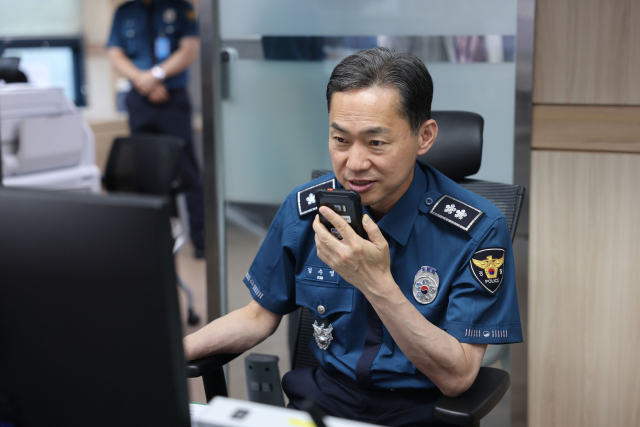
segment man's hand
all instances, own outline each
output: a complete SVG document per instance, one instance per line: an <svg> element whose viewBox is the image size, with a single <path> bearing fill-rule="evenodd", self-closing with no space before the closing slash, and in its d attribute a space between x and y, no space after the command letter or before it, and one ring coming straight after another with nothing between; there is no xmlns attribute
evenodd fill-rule
<svg viewBox="0 0 640 427"><path fill-rule="evenodd" d="M152 75L150 70L142 71L133 76L131 80L134 87L141 95L146 96L157 86L161 84L158 79L157 79Z"/></svg>
<svg viewBox="0 0 640 427"><path fill-rule="evenodd" d="M158 84L151 89L151 90L147 95L148 100L155 104L162 104L169 100L170 96L168 90L164 84Z"/></svg>
<svg viewBox="0 0 640 427"><path fill-rule="evenodd" d="M390 271L390 257L388 243L377 226L367 214L363 216L363 226L369 237L370 241L361 238L346 221L332 210L323 206L318 210L338 231L344 240L339 240L329 232L325 226L321 223L317 215L312 226L316 232L315 239L318 256L323 261L347 281L366 294L373 292L379 295L385 292L391 284L396 286Z"/></svg>

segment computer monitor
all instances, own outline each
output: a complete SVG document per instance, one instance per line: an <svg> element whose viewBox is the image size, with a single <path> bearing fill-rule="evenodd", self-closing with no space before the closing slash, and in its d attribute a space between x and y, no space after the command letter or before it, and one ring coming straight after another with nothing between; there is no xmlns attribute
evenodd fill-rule
<svg viewBox="0 0 640 427"><path fill-rule="evenodd" d="M20 69L26 76L29 82L38 85L61 87L68 98L74 101L77 106L86 106L86 95L84 61L84 44L82 38L73 37L65 38L52 37L50 38L5 38L0 40L0 56L7 58L11 57L20 58Z"/></svg>
<svg viewBox="0 0 640 427"><path fill-rule="evenodd" d="M185 360L183 354L170 225L170 201L164 198L119 195L106 196L0 188L0 425L20 427L45 426L190 426Z"/></svg>

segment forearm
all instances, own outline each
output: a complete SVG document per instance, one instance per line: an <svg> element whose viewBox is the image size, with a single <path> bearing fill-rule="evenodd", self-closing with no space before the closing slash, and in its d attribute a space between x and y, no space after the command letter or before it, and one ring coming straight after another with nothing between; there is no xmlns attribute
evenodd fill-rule
<svg viewBox="0 0 640 427"><path fill-rule="evenodd" d="M134 80L141 71L135 65L126 55L122 49L117 47L110 47L108 50L108 54L111 62L115 69L120 73L129 79Z"/></svg>
<svg viewBox="0 0 640 427"><path fill-rule="evenodd" d="M282 316L271 313L252 300L250 304L213 321L198 331L188 336L183 339L186 360L192 360L218 353L241 353L255 346L275 332L281 320Z"/></svg>
<svg viewBox="0 0 640 427"><path fill-rule="evenodd" d="M435 384L445 395L455 396L467 390L474 381L480 366L486 346L462 344L456 339L424 318L421 314L402 293L396 283L387 279L386 285L378 292L369 291L365 294L396 343L411 362Z"/></svg>
<svg viewBox="0 0 640 427"><path fill-rule="evenodd" d="M178 74L185 70L197 57L199 50L199 39L196 37L186 37L181 39L179 48L174 52L163 62L159 65L165 70L167 78Z"/></svg>

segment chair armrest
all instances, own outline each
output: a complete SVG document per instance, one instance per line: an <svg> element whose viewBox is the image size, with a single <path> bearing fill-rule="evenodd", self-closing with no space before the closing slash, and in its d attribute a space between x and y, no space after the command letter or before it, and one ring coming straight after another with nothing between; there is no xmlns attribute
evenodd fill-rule
<svg viewBox="0 0 640 427"><path fill-rule="evenodd" d="M444 396L440 397L437 401L433 411L434 418L447 423L463 426L472 426L479 425L480 420L492 410L500 401L510 386L510 377L508 373L500 369L487 367L482 367L479 372L477 378L468 390L455 398Z"/></svg>
<svg viewBox="0 0 640 427"><path fill-rule="evenodd" d="M233 354L220 354L209 356L203 358L190 361L187 362L187 377L192 378L196 378L207 374L222 367L223 366L240 355L242 353L237 353Z"/></svg>

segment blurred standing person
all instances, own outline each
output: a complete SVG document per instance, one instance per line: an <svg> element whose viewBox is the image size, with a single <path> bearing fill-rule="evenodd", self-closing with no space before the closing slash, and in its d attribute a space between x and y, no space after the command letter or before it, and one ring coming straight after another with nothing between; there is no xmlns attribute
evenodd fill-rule
<svg viewBox="0 0 640 427"><path fill-rule="evenodd" d="M197 57L200 45L195 13L191 4L183 0L133 0L120 5L115 14L107 47L110 59L115 68L131 81L133 88L127 96L126 103L132 133L160 133L174 135L184 139L185 145L180 167L180 178L186 197L189 214L190 235L195 248L195 257L204 258L204 210L202 180L193 150L190 103L186 88L188 81L188 67Z"/></svg>

